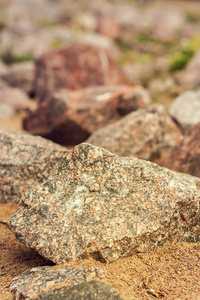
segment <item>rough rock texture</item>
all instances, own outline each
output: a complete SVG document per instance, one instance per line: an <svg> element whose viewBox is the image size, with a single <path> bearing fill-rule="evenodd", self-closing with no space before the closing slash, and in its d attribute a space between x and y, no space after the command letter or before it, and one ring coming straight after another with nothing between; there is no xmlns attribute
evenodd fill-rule
<svg viewBox="0 0 200 300"><path fill-rule="evenodd" d="M19 201L23 193L29 189L34 185L36 185L42 182L49 177L49 176L57 166L61 163L62 159L66 154L66 149L40 137L32 137L31 135L20 133L9 133L4 131L0 131L0 147L1 151L0 160L0 202Z"/></svg>
<svg viewBox="0 0 200 300"><path fill-rule="evenodd" d="M56 289L46 293L44 293L40 295L36 298L33 299L35 300L87 300L85 299L92 300L104 300L102 299L111 300L122 300L122 299L117 293L117 292L108 285L106 283L93 280L89 282L84 282L73 286L68 288L64 287L65 288Z"/></svg>
<svg viewBox="0 0 200 300"><path fill-rule="evenodd" d="M104 86L102 87L92 87L74 92L70 92L66 90L62 90L58 92L50 99L40 103L37 110L31 113L25 118L23 123L24 129L34 134L41 135L48 138L65 145L74 145L86 140L90 134L101 127L114 122L130 112L146 106L150 102L148 94L142 87L120 86Z"/></svg>
<svg viewBox="0 0 200 300"><path fill-rule="evenodd" d="M15 300L24 299L35 299L39 294L47 292L53 289L64 287L77 284L82 282L100 278L105 278L105 275L103 271L97 267L86 267L82 266L76 267L64 267L60 268L56 267L45 266L43 267L38 267L27 270L18 276L13 279L10 285L10 290L13 294Z"/></svg>
<svg viewBox="0 0 200 300"><path fill-rule="evenodd" d="M25 92L18 88L13 88L5 85L1 87L0 88L0 104L3 104L1 103L8 105L13 108L13 110L17 111L24 110L28 110L28 111L36 109L36 103L33 102L35 101L30 100Z"/></svg>
<svg viewBox="0 0 200 300"><path fill-rule="evenodd" d="M74 90L87 87L93 85L117 84L128 83L128 80L123 73L119 70L117 66L104 49L82 44L73 44L64 49L56 50L45 55L36 61L35 87L34 89L41 102L55 91L61 88L65 88Z"/></svg>
<svg viewBox="0 0 200 300"><path fill-rule="evenodd" d="M200 122L199 124L191 128L180 140L172 152L169 158L166 162L166 166L176 171L181 172L188 173L192 175L200 177Z"/></svg>
<svg viewBox="0 0 200 300"><path fill-rule="evenodd" d="M15 87L17 87L28 93L28 94L33 92L33 87L34 75L35 67L33 62L22 62L24 63L19 63L11 65L7 70L1 77L12 86Z"/></svg>
<svg viewBox="0 0 200 300"><path fill-rule="evenodd" d="M89 144L79 144L67 156L64 163L48 179L45 183L30 190L24 195L16 212L10 219L10 227L18 239L29 247L36 250L44 257L56 263L63 263L70 260L76 260L90 256L103 262L110 262L138 251L143 252L153 249L167 241L174 240L199 241L200 233L199 223L200 219L199 207L200 193L199 189L200 179L188 175L176 173L152 163L133 158L125 158L119 157L102 148L96 147Z"/></svg>
<svg viewBox="0 0 200 300"><path fill-rule="evenodd" d="M184 128L190 127L191 126L200 123L200 90L196 91L187 91L182 94L178 97L177 97L175 101L170 105L169 110L170 115Z"/></svg>
<svg viewBox="0 0 200 300"><path fill-rule="evenodd" d="M105 148L114 153L121 156L135 156L142 159L151 160L162 157L168 156L170 152L175 145L180 135L180 131L177 126L172 120L162 105L152 105L145 109L141 109L135 112L130 113L114 124L108 125L94 132L87 141L88 143Z"/></svg>
<svg viewBox="0 0 200 300"><path fill-rule="evenodd" d="M196 52L196 53L194 56L187 65L185 69L177 75L177 78L179 82L184 88L185 89L191 89L200 88L200 50Z"/></svg>

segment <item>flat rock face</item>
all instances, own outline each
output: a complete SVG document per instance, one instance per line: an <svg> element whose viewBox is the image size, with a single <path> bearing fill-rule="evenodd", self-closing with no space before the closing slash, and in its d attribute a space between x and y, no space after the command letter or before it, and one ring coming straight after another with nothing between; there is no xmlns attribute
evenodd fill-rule
<svg viewBox="0 0 200 300"><path fill-rule="evenodd" d="M187 91L182 94L170 105L169 110L170 115L184 128L186 128L197 124L200 123L200 90L196 91Z"/></svg>
<svg viewBox="0 0 200 300"><path fill-rule="evenodd" d="M198 241L200 236L199 223L200 219L199 208L200 192L198 188L200 179L188 175L176 173L152 163L132 158L121 158L104 149L87 144L79 144L67 156L64 163L50 176L46 182L30 190L24 195L16 213L10 218L10 227L20 241L24 243L29 247L36 250L44 257L58 264L90 256L104 262L110 262L122 257L132 255L135 251L143 252L153 249L167 241L176 240Z"/></svg>
<svg viewBox="0 0 200 300"><path fill-rule="evenodd" d="M66 287L77 284L94 279L101 279L106 277L103 271L97 267L86 267L82 266L76 267L61 267L63 268L45 266L43 267L38 267L27 270L18 276L14 278L10 284L10 290L13 295L15 300L24 299L33 299L37 298L39 294L46 293L52 290L57 288Z"/></svg>
<svg viewBox="0 0 200 300"><path fill-rule="evenodd" d="M23 125L25 129L33 134L41 135L49 138L56 142L66 145L75 145L86 140L91 133L105 125L115 122L130 112L146 106L150 101L148 94L142 87L136 87L134 88L130 86L119 85L117 86L112 86L92 87L74 92L70 92L66 90L62 90L54 94L54 96L44 102L40 102L36 111L30 113L24 120Z"/></svg>
<svg viewBox="0 0 200 300"><path fill-rule="evenodd" d="M94 132L87 141L88 143L105 148L114 153L121 156L135 156L142 159L153 160L162 156L166 156L176 144L177 140L181 133L176 124L172 120L162 105L152 105L152 106L130 113L129 114L113 124L104 127Z"/></svg>
<svg viewBox="0 0 200 300"><path fill-rule="evenodd" d="M93 280L89 282L84 282L73 286L68 288L63 287L65 288L56 289L46 293L44 293L40 295L36 298L33 299L35 300L81 300L85 299L100 300L104 299L113 300L123 300L118 294L115 290L105 283L94 280Z"/></svg>
<svg viewBox="0 0 200 300"><path fill-rule="evenodd" d="M200 122L198 125L191 127L191 129L181 138L172 152L167 162L166 166L176 171L181 172L188 173L195 176L200 177Z"/></svg>
<svg viewBox="0 0 200 300"><path fill-rule="evenodd" d="M66 149L52 142L39 137L34 137L30 135L21 133L11 133L3 131L0 131L0 146L1 150L0 161L0 203L13 201L18 202L24 192L48 178L55 168L61 163L62 159L67 153Z"/></svg>
<svg viewBox="0 0 200 300"><path fill-rule="evenodd" d="M127 84L128 80L123 73L119 69L115 63L104 49L82 44L72 44L67 48L54 51L46 54L36 61L35 87L34 90L41 101L60 88L65 88L75 90L87 87L92 85Z"/></svg>

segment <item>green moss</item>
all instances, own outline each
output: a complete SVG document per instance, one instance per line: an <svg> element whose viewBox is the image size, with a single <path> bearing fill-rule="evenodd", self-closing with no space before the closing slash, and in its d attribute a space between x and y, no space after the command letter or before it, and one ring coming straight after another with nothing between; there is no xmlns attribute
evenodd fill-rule
<svg viewBox="0 0 200 300"><path fill-rule="evenodd" d="M63 42L61 39L58 38L54 40L52 44L52 48L58 48L62 46L63 46L64 43Z"/></svg>
<svg viewBox="0 0 200 300"><path fill-rule="evenodd" d="M171 58L170 69L171 73L172 72L179 70L182 70L187 64L193 56L195 52L195 47L190 43L182 46L181 46L180 50L174 53Z"/></svg>
<svg viewBox="0 0 200 300"><path fill-rule="evenodd" d="M8 50L3 53L1 57L3 61L7 64L18 63L29 61L33 61L34 59L33 55L28 53L24 53L19 55L14 55Z"/></svg>

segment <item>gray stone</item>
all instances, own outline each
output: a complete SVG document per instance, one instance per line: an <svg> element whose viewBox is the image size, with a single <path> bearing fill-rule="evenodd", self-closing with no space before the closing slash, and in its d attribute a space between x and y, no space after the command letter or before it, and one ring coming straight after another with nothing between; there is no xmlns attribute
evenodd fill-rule
<svg viewBox="0 0 200 300"><path fill-rule="evenodd" d="M105 274L102 270L97 267L92 266L88 267L87 266L67 267L55 267L46 266L42 267L38 267L26 270L26 271L14 278L10 284L10 290L13 295L15 300L26 299L36 299L39 294L45 294L54 289L59 288L67 287L87 281L94 279L100 279L105 278Z"/></svg>
<svg viewBox="0 0 200 300"><path fill-rule="evenodd" d="M177 97L175 101L170 105L169 110L170 115L184 128L200 123L200 90L196 91L187 91L182 94L178 97Z"/></svg>
<svg viewBox="0 0 200 300"><path fill-rule="evenodd" d="M24 192L48 178L55 168L61 163L62 159L67 153L66 149L40 137L34 137L28 134L20 133L11 133L3 131L0 131L0 146L1 150L0 163L0 203L13 201L18 202Z"/></svg>
<svg viewBox="0 0 200 300"><path fill-rule="evenodd" d="M172 120L162 105L153 105L143 109L141 109L131 113L114 123L106 126L94 132L87 141L88 143L105 148L115 154L122 156L135 156L139 158L153 161L159 158L163 158L167 157L175 145L181 133L177 125Z"/></svg>
<svg viewBox="0 0 200 300"><path fill-rule="evenodd" d="M137 252L143 252L151 250L169 241L199 241L200 233L199 223L200 219L199 206L200 194L199 188L200 179L189 175L181 174L162 168L155 164L135 158L123 158L113 154L104 149L87 144L79 144L65 158L64 163L50 176L46 182L30 190L25 193L16 212L10 219L10 227L18 239L29 247L36 250L44 257L58 264L72 260L76 261L89 256L103 262L111 262L121 257L125 257Z"/></svg>
<svg viewBox="0 0 200 300"><path fill-rule="evenodd" d="M81 283L68 288L64 288L56 289L54 290L40 295L36 298L33 300L104 300L102 299L111 300L123 300L117 293L117 292L108 285L106 283L93 280L93 281Z"/></svg>

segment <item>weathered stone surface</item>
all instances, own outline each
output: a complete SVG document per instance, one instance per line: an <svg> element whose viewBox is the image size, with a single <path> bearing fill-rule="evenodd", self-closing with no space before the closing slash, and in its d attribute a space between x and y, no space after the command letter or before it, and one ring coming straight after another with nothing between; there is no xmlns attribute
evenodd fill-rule
<svg viewBox="0 0 200 300"><path fill-rule="evenodd" d="M34 89L41 102L47 97L60 88L65 88L74 90L87 87L93 85L117 84L128 83L128 80L120 70L104 49L82 44L73 44L64 49L56 50L43 56L36 61L35 87Z"/></svg>
<svg viewBox="0 0 200 300"><path fill-rule="evenodd" d="M19 63L11 65L7 70L1 77L12 86L15 87L19 88L26 92L26 93L30 93L33 92L34 71L35 70L34 63L32 62L22 62L24 63Z"/></svg>
<svg viewBox="0 0 200 300"><path fill-rule="evenodd" d="M14 201L18 202L24 192L48 178L55 168L61 163L62 159L66 154L66 149L40 137L34 137L30 135L21 133L9 133L4 131L0 131L0 146L1 150L0 161L0 203Z"/></svg>
<svg viewBox="0 0 200 300"><path fill-rule="evenodd" d="M166 162L166 166L176 171L181 172L188 173L192 175L200 177L200 122L198 125L191 127L191 129L181 138L172 152L169 158Z"/></svg>
<svg viewBox="0 0 200 300"><path fill-rule="evenodd" d="M160 105L152 105L145 109L141 109L135 112L129 113L129 114L113 124L104 127L94 132L87 141L88 143L105 148L114 153L121 156L135 156L142 159L151 160L168 156L170 152L175 145L181 133L179 129L167 113L164 107Z"/></svg>
<svg viewBox="0 0 200 300"><path fill-rule="evenodd" d="M84 281L88 281L93 279L106 278L105 274L102 270L97 267L90 266L90 267L81 266L73 267L64 267L60 268L56 267L45 266L43 267L38 267L27 270L18 276L14 278L10 284L10 290L13 295L15 300L24 299L33 299L37 298L39 294L46 293L54 289L66 287L73 285L78 284Z"/></svg>
<svg viewBox="0 0 200 300"><path fill-rule="evenodd" d="M68 288L63 287L65 288L56 289L46 293L44 293L40 295L36 298L33 300L65 300L63 299L70 300L82 300L87 299L96 300L100 300L104 299L109 300L123 300L114 289L113 289L108 285L106 283L93 280L89 282L84 282L73 286Z"/></svg>
<svg viewBox="0 0 200 300"><path fill-rule="evenodd" d="M2 84L2 87L0 87L0 104L6 104L10 106L16 111L24 110L28 110L28 111L36 109L36 104L34 101L30 100L26 93L20 89L18 88L13 88Z"/></svg>
<svg viewBox="0 0 200 300"><path fill-rule="evenodd" d="M70 92L66 90L62 90L54 94L52 98L40 103L37 110L31 113L25 118L23 123L24 129L34 134L41 135L48 138L65 145L74 145L86 140L90 134L99 128L108 124L116 121L131 111L136 110L149 104L150 100L147 91L141 87L121 86L104 86L102 87L92 87L74 92Z"/></svg>
<svg viewBox="0 0 200 300"><path fill-rule="evenodd" d="M199 223L200 219L199 206L200 194L199 188L200 179L184 174L176 173L152 163L134 158L125 158L119 157L102 148L95 147L89 144L79 144L66 157L65 162L48 179L45 183L30 190L25 193L16 212L10 219L10 227L18 239L29 247L38 251L42 256L59 264L71 260L77 260L89 256L105 262L110 262L138 251L143 252L150 250L171 240L176 241L184 240L191 241L199 241L200 233Z"/></svg>
<svg viewBox="0 0 200 300"><path fill-rule="evenodd" d="M178 97L177 97L175 101L170 105L169 110L170 115L184 128L186 128L190 126L198 124L200 121L200 90L196 91L187 91L182 94Z"/></svg>

